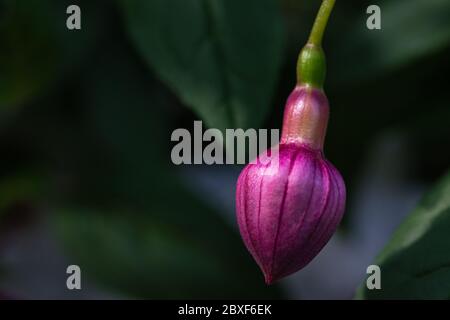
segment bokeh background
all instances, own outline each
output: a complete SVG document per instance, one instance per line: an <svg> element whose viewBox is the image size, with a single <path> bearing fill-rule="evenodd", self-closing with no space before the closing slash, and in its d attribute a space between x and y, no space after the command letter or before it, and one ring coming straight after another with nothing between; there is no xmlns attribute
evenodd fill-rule
<svg viewBox="0 0 450 320"><path fill-rule="evenodd" d="M337 1L323 42L329 67L325 89L332 107L325 152L345 178L349 194L346 215L337 234L310 266L273 286L265 286L262 275L241 242L234 217L234 190L241 166L174 166L170 159L172 130L180 127L193 131L193 120L203 120L205 127L228 128L280 128L284 102L295 84L295 66L298 52L305 42L321 1L297 0L124 0L120 1L0 0L0 296L20 299L225 298L351 299L366 276L366 269L406 215L416 206L419 199L450 167L450 59L450 2L444 0ZM82 267L82 291L66 289L66 267L72 263ZM82 13L82 30L70 31L66 28L66 7L78 3ZM366 29L366 9L371 3L381 6L382 30Z"/></svg>

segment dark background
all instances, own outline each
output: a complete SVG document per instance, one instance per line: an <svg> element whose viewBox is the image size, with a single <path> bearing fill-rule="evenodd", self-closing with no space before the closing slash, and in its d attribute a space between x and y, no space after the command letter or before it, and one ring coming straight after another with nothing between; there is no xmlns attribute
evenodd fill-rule
<svg viewBox="0 0 450 320"><path fill-rule="evenodd" d="M337 235L309 267L276 285L265 287L262 275L241 242L234 218L234 188L240 166L174 166L170 159L172 130L180 127L193 131L193 120L203 119L205 127L280 128L284 102L295 84L295 66L298 53L307 38L320 1L268 0L64 1L0 0L0 290L6 297L29 298L351 298L365 276L365 270L402 218L413 208L420 195L450 167L450 110L449 105L450 3L446 0L337 1L323 42L329 69L325 89L330 101L331 115L325 149L326 155L342 173L348 189L347 212ZM65 267L74 263L82 268L83 291L67 291ZM66 7L74 2L82 8L82 30L70 31L66 29ZM371 31L366 28L366 7L372 3L381 6L383 29ZM193 40L196 33L201 33L199 45Z"/></svg>

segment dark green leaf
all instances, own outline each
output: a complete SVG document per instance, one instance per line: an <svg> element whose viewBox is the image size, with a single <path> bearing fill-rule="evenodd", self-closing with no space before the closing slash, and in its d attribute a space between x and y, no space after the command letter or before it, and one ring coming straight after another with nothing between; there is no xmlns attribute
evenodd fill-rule
<svg viewBox="0 0 450 320"><path fill-rule="evenodd" d="M47 181L43 177L31 172L23 172L25 173L15 174L8 177L3 177L0 181L0 221L2 220L2 216L7 210L11 206L20 202L25 201L42 200L43 196L48 185Z"/></svg>
<svg viewBox="0 0 450 320"><path fill-rule="evenodd" d="M450 173L426 195L412 214L403 222L390 241L377 258L375 263L381 267L381 290L367 290L365 281L359 290L357 297L371 299L450 299L450 293Z"/></svg>
<svg viewBox="0 0 450 320"><path fill-rule="evenodd" d="M98 36L105 11L91 1L78 3L82 8L82 30L69 31L66 26L66 8L73 2L67 1L51 1L31 0L27 1L1 0L0 5L2 15L0 21L0 112L4 114L27 102L35 95L53 83L62 73L77 65L82 61L89 49L95 44L95 40Z"/></svg>
<svg viewBox="0 0 450 320"><path fill-rule="evenodd" d="M112 161L114 165L107 175L95 173L95 181L89 176L83 176L80 185L92 192L92 184L104 185L105 198L99 198L98 193L91 195L95 204L74 205L76 209L55 211L55 226L71 258L79 264L89 279L102 286L133 297L156 298L234 298L238 297L257 298L278 297L278 288L265 286L260 272L241 242L238 233L200 199L189 192L178 179L174 166L170 167L170 134L165 127L167 123L164 111L168 112L169 105L160 86L141 74L140 70L120 48L116 48L101 59L86 85L86 96L91 125L100 138L102 149L106 148L112 159L105 159L105 163Z"/></svg>
<svg viewBox="0 0 450 320"><path fill-rule="evenodd" d="M127 0L120 2L125 14L126 24L133 40L145 60L162 80L174 91L184 104L190 107L210 126L222 129L228 127L247 127L259 125L267 113L278 76L282 52L282 29L279 9L275 0L258 0L240 1L220 0L216 1L204 0Z"/></svg>
<svg viewBox="0 0 450 320"><path fill-rule="evenodd" d="M163 223L148 216L124 211L116 212L98 212L91 210L70 210L56 212L56 226L59 234L73 261L80 265L87 278L106 288L132 297L155 298L265 298L276 297L276 290L265 286L256 269L251 267L252 261L246 259L232 233L227 233L231 240L224 238L217 240L218 236L224 236L218 229L208 230L214 226L209 225L207 220L198 222L205 230L193 235L192 230L178 227L170 223Z"/></svg>
<svg viewBox="0 0 450 320"><path fill-rule="evenodd" d="M381 75L393 70L405 67L421 58L434 54L440 50L447 48L450 44L450 4L448 0L398 0L394 1L380 1L376 4L381 7L381 30L369 30L366 26L366 21L369 16L365 11L368 5L373 3L360 3L360 12L357 19L349 25L347 30L341 30L333 42L336 45L329 49L338 53L340 61L345 62L337 64L333 70L334 75L342 85L368 79L376 79Z"/></svg>

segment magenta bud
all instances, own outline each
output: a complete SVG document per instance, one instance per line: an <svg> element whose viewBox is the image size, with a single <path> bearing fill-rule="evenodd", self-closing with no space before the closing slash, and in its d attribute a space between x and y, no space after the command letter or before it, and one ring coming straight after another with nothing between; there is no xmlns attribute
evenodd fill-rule
<svg viewBox="0 0 450 320"><path fill-rule="evenodd" d="M344 212L346 193L344 181L336 168L325 158L322 150L328 119L328 101L322 90L306 86L297 86L286 103L281 142L276 147L278 152L268 161L255 161L245 167L241 173L237 183L236 204L239 229L245 244L264 274L266 283L270 284L303 268L320 252L336 230Z"/></svg>

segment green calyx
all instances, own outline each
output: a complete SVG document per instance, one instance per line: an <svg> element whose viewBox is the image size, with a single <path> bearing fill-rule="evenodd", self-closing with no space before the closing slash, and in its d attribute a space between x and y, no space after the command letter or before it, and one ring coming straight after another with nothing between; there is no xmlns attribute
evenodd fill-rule
<svg viewBox="0 0 450 320"><path fill-rule="evenodd" d="M322 89L324 83L326 72L326 66L325 55L322 49L322 39L330 15L335 3L335 0L323 0L312 29L307 44L301 51L298 59L297 68L297 80L298 84L311 86Z"/></svg>
<svg viewBox="0 0 450 320"><path fill-rule="evenodd" d="M309 43L301 50L298 60L297 65L297 80L298 84L308 85L317 88L322 88L323 86L326 74L326 65L325 56L321 46L317 46Z"/></svg>

